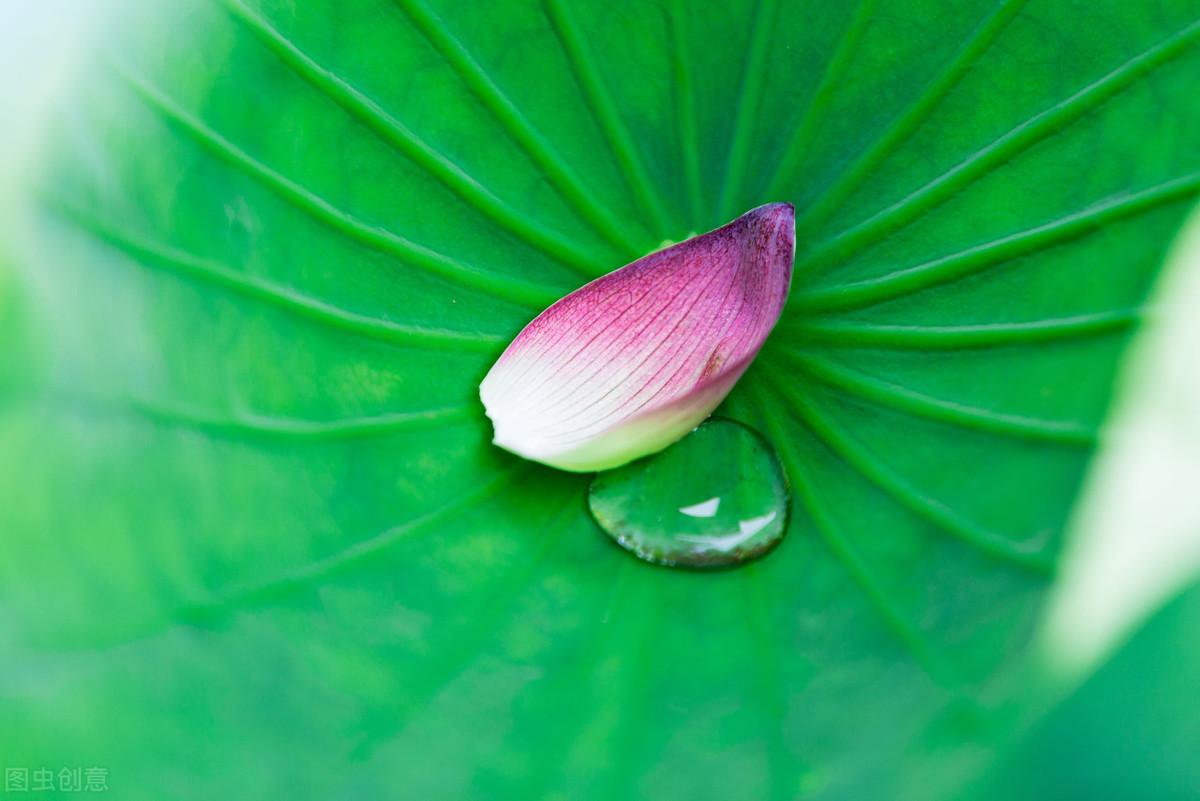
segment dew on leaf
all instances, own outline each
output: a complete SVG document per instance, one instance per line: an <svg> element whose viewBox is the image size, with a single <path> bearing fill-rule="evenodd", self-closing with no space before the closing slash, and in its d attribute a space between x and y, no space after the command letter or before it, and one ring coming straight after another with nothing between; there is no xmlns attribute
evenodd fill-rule
<svg viewBox="0 0 1200 801"><path fill-rule="evenodd" d="M589 488L588 502L591 514L600 527L621 546L647 562L675 567L708 569L738 566L766 554L780 542L786 529L789 499L785 474L772 447L752 429L730 420L710 419L668 449L619 468L597 474Z"/></svg>

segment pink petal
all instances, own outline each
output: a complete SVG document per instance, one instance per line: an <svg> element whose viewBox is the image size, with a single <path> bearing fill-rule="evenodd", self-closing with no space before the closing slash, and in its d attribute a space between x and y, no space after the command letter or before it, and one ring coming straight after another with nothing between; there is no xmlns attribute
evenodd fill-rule
<svg viewBox="0 0 1200 801"><path fill-rule="evenodd" d="M774 203L756 208L721 228L651 254L590 283L553 304L529 324L506 349L480 385L481 398L495 429L494 443L522 456L567 470L588 471L612 468L666 447L693 429L721 402L757 354L783 309L790 283L794 250L794 209L789 203Z"/></svg>

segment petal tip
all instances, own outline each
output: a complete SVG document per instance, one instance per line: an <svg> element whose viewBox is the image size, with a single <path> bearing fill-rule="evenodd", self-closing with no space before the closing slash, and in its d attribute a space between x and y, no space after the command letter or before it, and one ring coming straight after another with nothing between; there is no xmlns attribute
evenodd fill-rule
<svg viewBox="0 0 1200 801"><path fill-rule="evenodd" d="M774 202L759 207L748 213L761 217L765 223L776 228L780 231L794 236L795 224L795 209L793 204L789 202Z"/></svg>

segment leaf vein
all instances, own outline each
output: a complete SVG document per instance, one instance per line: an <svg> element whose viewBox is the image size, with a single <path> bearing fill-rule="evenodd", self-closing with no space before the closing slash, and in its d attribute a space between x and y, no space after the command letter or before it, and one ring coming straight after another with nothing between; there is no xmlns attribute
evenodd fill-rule
<svg viewBox="0 0 1200 801"><path fill-rule="evenodd" d="M635 258L645 254L646 250L626 226L598 201L570 166L494 81L461 41L453 35L443 20L419 0L396 0L398 5L460 77L468 88L534 162L544 170L548 179L569 203L612 243Z"/></svg>
<svg viewBox="0 0 1200 801"><path fill-rule="evenodd" d="M752 26L749 52L742 77L726 163L720 198L718 204L718 225L732 216L735 202L742 189L750 140L753 135L754 120L757 113L766 69L765 64L770 46L770 20L775 14L775 0L758 0Z"/></svg>
<svg viewBox="0 0 1200 801"><path fill-rule="evenodd" d="M801 292L794 300L794 308L812 311L858 308L903 297L916 292L969 276L1046 247L1063 243L1099 230L1101 226L1171 202L1186 200L1200 192L1200 173L1192 173L1133 193L1106 199L1088 208L1038 226L971 247L965 250L879 276Z"/></svg>
<svg viewBox="0 0 1200 801"><path fill-rule="evenodd" d="M847 369L829 362L789 352L788 357L806 373L828 386L849 394L890 408L945 424L989 433L1072 446L1091 447L1098 443L1095 429L1077 423L1042 419L1005 413L955 402L923 394L878 378Z"/></svg>
<svg viewBox="0 0 1200 801"><path fill-rule="evenodd" d="M552 302L562 295L562 291L545 285L527 282L468 266L390 231L364 222L262 163L207 126L143 80L125 69L117 69L136 94L149 108L186 133L208 151L261 183L281 198L338 233L439 277L486 292L497 298L518 301L535 308Z"/></svg>
<svg viewBox="0 0 1200 801"><path fill-rule="evenodd" d="M953 672L941 659L899 607L889 598L868 566L842 534L820 498L807 473L794 443L784 430L778 413L761 398L756 398L760 413L780 448L780 452L801 502L815 525L817 532L834 558L844 567L878 613L899 644L904 647L917 665L939 684L954 683Z"/></svg>
<svg viewBox="0 0 1200 801"><path fill-rule="evenodd" d="M666 22L670 28L673 40L672 61L679 120L679 133L684 171L684 184L687 188L689 221L688 225L689 231L700 228L703 205L703 192L699 145L699 139L688 43L683 27L685 16L683 0L674 0Z"/></svg>
<svg viewBox="0 0 1200 801"><path fill-rule="evenodd" d="M296 292L290 289L186 252L155 243L123 229L88 211L56 198L46 197L50 207L99 240L132 257L137 264L150 268L157 267L168 272L217 286L329 326L381 341L403 344L415 342L433 347L448 347L492 352L507 339L502 336L402 324L346 310Z"/></svg>
<svg viewBox="0 0 1200 801"><path fill-rule="evenodd" d="M819 125L824 119L827 108L843 72L847 69L877 5L877 0L859 0L848 25L829 60L805 109L801 113L766 190L766 197L776 197L788 194L788 186L799 172L807 153L805 149L810 143Z"/></svg>
<svg viewBox="0 0 1200 801"><path fill-rule="evenodd" d="M340 106L385 142L430 174L462 199L505 229L580 273L589 276L606 271L610 266L597 260L575 243L507 203L469 174L458 164L430 144L373 100L327 68L323 67L265 20L238 0L221 0L233 17L249 29L272 52L299 76Z"/></svg>
<svg viewBox="0 0 1200 801"><path fill-rule="evenodd" d="M809 268L835 260L844 260L874 241L906 225L924 213L940 205L999 165L1004 164L1099 106L1184 51L1200 33L1199 20L1139 54L1065 99L1020 124L931 181L864 220L830 237L810 252L805 261Z"/></svg>
<svg viewBox="0 0 1200 801"><path fill-rule="evenodd" d="M498 473L488 480L437 508L423 513L409 520L391 527L329 555L286 571L271 579L230 589L212 598L182 607L176 615L186 622L198 622L235 611L309 587L386 549L403 538L480 504L498 493L529 470L529 465L521 464Z"/></svg>
<svg viewBox="0 0 1200 801"><path fill-rule="evenodd" d="M947 67L892 122L882 135L824 190L818 200L807 208L798 224L810 231L843 201L896 147L904 141L926 121L932 111L961 80L1029 0L1002 0L999 4L975 29L965 41Z"/></svg>
<svg viewBox="0 0 1200 801"><path fill-rule="evenodd" d="M610 147L620 163L626 181L660 234L671 230L661 191L656 190L637 147L621 117L611 94L591 57L575 23L567 9L559 0L542 0L552 28L583 91L593 115L607 139Z"/></svg>
<svg viewBox="0 0 1200 801"><path fill-rule="evenodd" d="M1053 565L1041 551L1038 543L1022 544L986 529L962 517L949 506L919 491L864 450L836 427L809 402L789 387L782 387L777 390L785 395L807 427L849 466L904 507L942 531L994 558L1036 574L1048 576L1053 573Z"/></svg>
<svg viewBox="0 0 1200 801"><path fill-rule="evenodd" d="M1142 319L1141 309L1131 308L1039 320L939 326L920 326L849 321L845 322L804 321L783 327L788 331L810 339L843 347L871 346L875 347L933 349L963 349L1005 346L1099 336L1127 331Z"/></svg>

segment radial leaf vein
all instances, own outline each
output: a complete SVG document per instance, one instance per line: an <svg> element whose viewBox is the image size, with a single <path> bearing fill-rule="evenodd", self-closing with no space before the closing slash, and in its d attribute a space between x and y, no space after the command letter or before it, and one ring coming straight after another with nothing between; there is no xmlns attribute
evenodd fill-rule
<svg viewBox="0 0 1200 801"><path fill-rule="evenodd" d="M472 405L450 406L417 411L398 412L324 420L279 417L246 410L235 410L219 414L185 405L131 395L112 397L82 395L77 388L52 387L30 397L35 401L70 413L134 415L140 421L202 431L207 435L218 435L242 441L253 439L279 439L291 441L336 441L425 429L439 429L455 422L466 422L476 419Z"/></svg>
<svg viewBox="0 0 1200 801"><path fill-rule="evenodd" d="M396 2L454 70L480 102L508 132L513 139L545 173L549 181L575 209L611 242L635 257L643 256L648 246L602 204L563 158L491 78L487 71L450 31L444 21L419 0L396 0Z"/></svg>
<svg viewBox="0 0 1200 801"><path fill-rule="evenodd" d="M626 596L624 602L628 612L618 630L616 644L610 644L609 653L622 655L619 667L621 678L612 682L612 686L620 691L608 714L616 717L611 736L603 738L610 751L609 763L622 768L611 773L611 790L598 794L604 798L635 798L638 794L638 783L651 761L653 741L647 741L648 722L651 710L662 703L661 697L650 692L655 688L654 678L661 669L658 659L665 656L663 650L653 646L664 623L663 584L652 580L650 576L643 576ZM635 562L634 570L654 569Z"/></svg>
<svg viewBox="0 0 1200 801"><path fill-rule="evenodd" d="M670 229L666 206L660 191L656 190L634 140L622 119L611 92L588 52L587 46L567 7L559 0L542 0L548 18L595 118L622 168L626 180L644 211L652 222L653 230L665 235Z"/></svg>
<svg viewBox="0 0 1200 801"><path fill-rule="evenodd" d="M183 607L177 616L184 622L201 622L214 616L249 607L317 584L321 581L387 549L402 539L463 512L494 496L530 469L529 464L521 464L503 471L443 505L385 530L330 555L286 571L272 579L230 589L211 599Z"/></svg>
<svg viewBox="0 0 1200 801"><path fill-rule="evenodd" d="M805 210L797 225L810 231L832 211L877 168L884 159L921 126L933 110L956 85L990 47L997 37L1029 0L1002 0L992 13L985 18L965 41L949 64L893 121L879 138L826 188L817 200Z"/></svg>
<svg viewBox="0 0 1200 801"><path fill-rule="evenodd" d="M788 352L789 358L807 374L824 384L851 395L907 413L945 424L989 433L1073 446L1091 447L1097 443L1097 432L1092 428L1078 423L1048 420L1004 413L929 396L890 382L836 365L830 361Z"/></svg>
<svg viewBox="0 0 1200 801"><path fill-rule="evenodd" d="M758 669L755 684L760 698L761 714L766 723L764 734L767 744L767 757L771 783L768 798L789 801L794 784L799 760L789 749L785 729L789 693L784 684L782 666L785 662L777 642L779 638L771 625L771 591L761 563L753 562L745 567L748 619L758 652L757 659Z"/></svg>
<svg viewBox="0 0 1200 801"><path fill-rule="evenodd" d="M473 419L474 409L468 405L446 407L412 412L399 412L359 417L349 417L325 421L275 417L252 412L237 412L221 416L177 405L169 405L140 398L128 398L127 404L152 419L174 425L181 425L217 433L242 437L259 437L325 441L377 436L416 429L435 427L451 421L466 421Z"/></svg>
<svg viewBox="0 0 1200 801"><path fill-rule="evenodd" d="M838 529L833 517L823 503L815 487L792 439L785 430L779 414L761 398L756 398L760 413L777 445L799 500L812 520L819 535L833 556L846 570L879 614L900 645L904 646L916 663L941 685L957 683L952 671L882 587L868 566Z"/></svg>
<svg viewBox="0 0 1200 801"><path fill-rule="evenodd" d="M1020 232L974 246L962 251L876 277L803 291L794 296L794 308L810 311L857 308L902 297L912 293L965 277L1050 246L1057 245L1099 230L1104 225L1171 202L1187 200L1200 192L1200 173L1192 173L1140 191L1106 199L1086 209Z"/></svg>
<svg viewBox="0 0 1200 801"><path fill-rule="evenodd" d="M377 742L384 742L393 738L407 727L415 714L421 710L458 676L486 642L500 631L503 621L513 618L523 585L557 545L561 545L564 538L559 535L568 523L577 518L577 498L568 493L564 502L546 524L536 526L537 535L535 541L530 543L532 555L507 571L489 587L483 600L475 605L471 613L464 616L469 623L461 627L449 639L450 645L438 651L434 657L423 662L421 671L413 676L407 685L400 716L389 719L388 732L375 737Z"/></svg>
<svg viewBox="0 0 1200 801"><path fill-rule="evenodd" d="M602 607L595 610L593 628L578 656L558 671L559 676L578 676L577 688L607 689L621 686L617 680L598 682L591 678L598 665L617 654L648 651L645 640L654 628L650 625L654 618L646 608L637 608L635 590L644 592L649 582L636 582L638 565L632 557L619 558L607 596L601 596ZM564 710L561 720L563 731L572 730L572 735L559 738L554 749L545 758L536 782L526 793L527 798L550 798L552 790L571 766L574 755L588 738L597 717L628 714L632 710L621 703L602 704L574 703ZM636 647L621 648L617 642L621 636ZM600 741L611 746L615 738L601 733Z"/></svg>
<svg viewBox="0 0 1200 801"><path fill-rule="evenodd" d="M484 502L518 479L527 469L529 465L518 465L508 470L499 472L490 479L439 507L354 544L329 556L292 569L264 581L235 587L177 607L170 612L166 620L156 619L131 632L126 632L118 638L101 637L86 641L81 645L89 649L114 647L154 637L180 624L205 628L231 613L253 608L317 585L326 578L360 563L365 559L383 551L407 537Z"/></svg>
<svg viewBox="0 0 1200 801"><path fill-rule="evenodd" d="M611 265L595 258L591 253L560 233L549 228L501 199L447 156L439 151L371 99L340 77L318 63L262 18L238 0L220 0L233 16L251 31L294 72L332 100L384 141L430 174L461 198L500 226L581 274L590 275L609 270Z"/></svg>
<svg viewBox="0 0 1200 801"><path fill-rule="evenodd" d="M859 0L845 32L841 37L822 74L805 108L801 113L766 190L766 196L770 198L789 195L808 154L807 149L824 118L842 75L849 66L864 32L873 18L877 0Z"/></svg>
<svg viewBox="0 0 1200 801"><path fill-rule="evenodd" d="M699 146L699 133L697 124L690 52L684 27L686 16L683 0L674 0L666 22L672 33L672 58L675 94L679 118L679 135L688 205L688 230L695 230L702 225L703 205L703 188Z"/></svg>
<svg viewBox="0 0 1200 801"><path fill-rule="evenodd" d="M928 183L859 223L828 238L808 255L805 262L809 269L835 259L844 260L866 246L906 225L947 200L998 166L1010 161L1029 148L1064 128L1186 50L1200 34L1199 20L1124 63L1074 94L1017 126Z"/></svg>
<svg viewBox="0 0 1200 801"><path fill-rule="evenodd" d="M328 326L385 342L420 345L431 348L454 348L491 352L507 339L499 335L457 331L402 324L345 310L207 259L151 241L111 223L100 216L59 198L47 195L46 201L50 209L59 213L96 238L128 255L140 266L159 269L225 289Z"/></svg>
<svg viewBox="0 0 1200 801"><path fill-rule="evenodd" d="M143 80L124 69L118 70L138 96L154 111L189 135L208 151L260 182L279 197L340 234L432 274L490 294L498 298L524 303L535 308L551 303L563 294L562 290L471 267L382 228L363 222L257 160L214 131Z"/></svg>
<svg viewBox="0 0 1200 801"><path fill-rule="evenodd" d="M736 202L740 197L743 190L748 159L754 132L754 123L760 102L766 70L766 63L771 41L771 31L776 9L775 0L758 0L753 22L748 53L742 78L718 207L718 224L730 218L734 213Z"/></svg>
<svg viewBox="0 0 1200 801"><path fill-rule="evenodd" d="M842 432L810 402L790 386L778 388L808 428L848 465L904 507L946 533L981 551L1004 562L1041 575L1051 575L1054 565L1042 550L1041 535L1026 543L1017 542L1003 535L992 532L965 518L944 503L918 490Z"/></svg>
<svg viewBox="0 0 1200 801"><path fill-rule="evenodd" d="M843 347L874 347L928 349L933 350L999 347L1105 335L1127 331L1139 323L1142 317L1141 309L1132 308L1040 320L939 326L922 326L849 321L800 321L784 327L788 332L808 339Z"/></svg>

